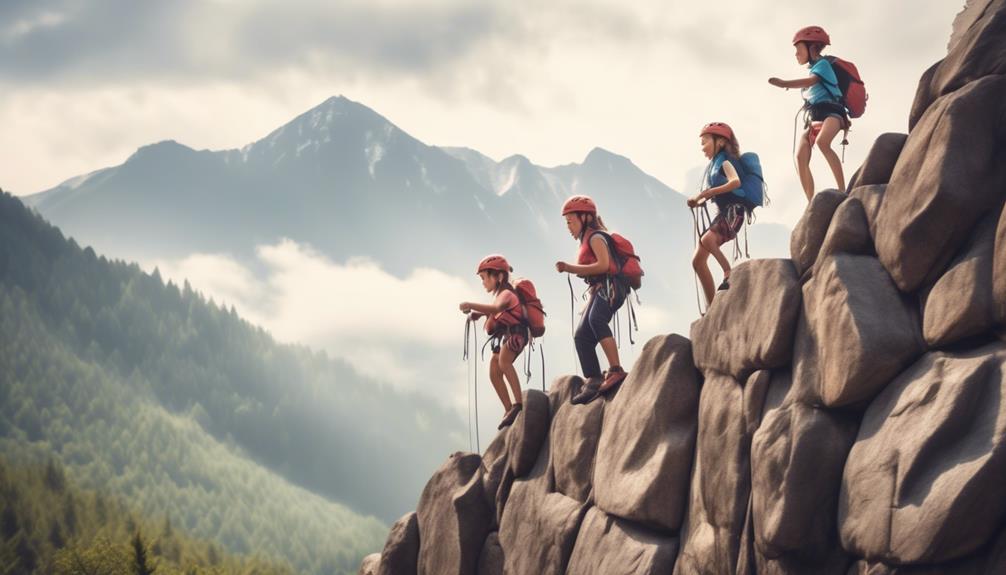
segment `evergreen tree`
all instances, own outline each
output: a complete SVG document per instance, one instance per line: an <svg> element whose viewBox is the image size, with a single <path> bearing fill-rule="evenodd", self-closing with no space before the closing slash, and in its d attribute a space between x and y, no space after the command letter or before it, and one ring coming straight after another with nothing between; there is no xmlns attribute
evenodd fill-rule
<svg viewBox="0 0 1006 575"><path fill-rule="evenodd" d="M133 558L132 571L134 575L153 575L157 568L156 566L150 564L147 555L148 553L146 545L139 530L137 530L131 542Z"/></svg>

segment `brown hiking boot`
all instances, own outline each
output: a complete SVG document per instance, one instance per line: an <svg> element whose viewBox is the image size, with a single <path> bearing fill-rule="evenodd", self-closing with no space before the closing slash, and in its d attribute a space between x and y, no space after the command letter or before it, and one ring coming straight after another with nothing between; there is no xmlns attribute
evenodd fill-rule
<svg viewBox="0 0 1006 575"><path fill-rule="evenodd" d="M601 378L596 376L586 379L581 387L579 392L571 398L571 404L584 404L589 403L598 397L598 391L602 382Z"/></svg>
<svg viewBox="0 0 1006 575"><path fill-rule="evenodd" d="M498 427L498 430L501 430L506 427L510 425L514 422L522 408L522 403L517 403L512 405L511 409L505 414L501 422Z"/></svg>
<svg viewBox="0 0 1006 575"><path fill-rule="evenodd" d="M605 379L598 390L598 394L604 394L618 387L626 377L627 373L619 366L612 366L605 374Z"/></svg>

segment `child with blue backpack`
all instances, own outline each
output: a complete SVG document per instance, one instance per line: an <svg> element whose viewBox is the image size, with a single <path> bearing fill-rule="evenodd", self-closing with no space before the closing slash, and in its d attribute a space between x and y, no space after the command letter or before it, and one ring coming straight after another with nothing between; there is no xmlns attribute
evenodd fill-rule
<svg viewBox="0 0 1006 575"><path fill-rule="evenodd" d="M798 31L792 40L796 49L795 58L800 65L808 65L810 73L809 77L797 80L783 80L774 77L769 79L770 84L783 88L801 88L805 102L805 130L796 153L797 168L802 187L809 201L814 195L814 180L809 165L815 142L832 170L839 190L845 191L845 181L841 162L837 153L831 148L832 142L838 132L849 128L850 122L837 75L830 59L821 55L824 48L830 44L830 36L819 26L809 26Z"/></svg>
<svg viewBox="0 0 1006 575"><path fill-rule="evenodd" d="M718 213L701 232L693 259L693 267L698 277L708 304L712 302L716 291L713 277L707 262L711 254L723 270L723 280L718 289L729 289L730 263L721 250L723 244L736 238L747 217L756 206L763 205L763 182L757 156L749 153L742 156L737 138L729 125L721 122L714 122L704 126L700 132L700 140L703 153L710 162L706 170L702 191L687 201L690 208L703 207L706 201L711 199L717 206ZM748 185L742 187L742 177L748 180Z"/></svg>

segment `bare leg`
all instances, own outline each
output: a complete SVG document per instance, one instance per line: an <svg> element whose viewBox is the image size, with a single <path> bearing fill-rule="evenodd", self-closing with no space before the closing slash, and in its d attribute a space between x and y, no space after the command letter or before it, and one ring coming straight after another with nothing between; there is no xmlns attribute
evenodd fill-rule
<svg viewBox="0 0 1006 575"><path fill-rule="evenodd" d="M491 356L490 365L490 380L504 408L505 412L510 410L512 406L503 379L503 372L499 364L499 354L495 353Z"/></svg>
<svg viewBox="0 0 1006 575"><path fill-rule="evenodd" d="M841 161L838 155L831 147L833 139L842 128L842 121L838 118L834 116L829 116L824 121L816 143L818 147L827 161L835 178L838 190L845 193L845 186L844 175Z"/></svg>
<svg viewBox="0 0 1006 575"><path fill-rule="evenodd" d="M707 305L711 302L715 292L715 288L712 275L707 263L710 252L705 249L700 242L693 257L693 268L697 275L707 301Z"/></svg>
<svg viewBox="0 0 1006 575"><path fill-rule="evenodd" d="M499 365L501 370L509 383L514 396L514 403L518 404L522 404L522 396L519 378L513 364L516 358L516 354L507 346L503 345L500 352ZM504 389L503 393L506 393Z"/></svg>
<svg viewBox="0 0 1006 575"><path fill-rule="evenodd" d="M809 142L810 127L808 128L800 139L800 144L796 155L796 159L799 179L809 202L812 198L814 193L814 180L809 165L813 148Z"/></svg>
<svg viewBox="0 0 1006 575"><path fill-rule="evenodd" d="M609 365L609 367L614 366L620 366L620 361L616 341L614 337L608 337L603 339L599 342L605 355Z"/></svg>
<svg viewBox="0 0 1006 575"><path fill-rule="evenodd" d="M729 277L731 269L730 263L720 248L722 240L715 231L710 230L701 238L700 242L705 250L712 254L721 267L724 273L724 279Z"/></svg>

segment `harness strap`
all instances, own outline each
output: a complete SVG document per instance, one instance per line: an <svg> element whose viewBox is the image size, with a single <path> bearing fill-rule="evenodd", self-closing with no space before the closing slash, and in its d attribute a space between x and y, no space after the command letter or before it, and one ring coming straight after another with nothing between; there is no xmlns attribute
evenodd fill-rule
<svg viewBox="0 0 1006 575"><path fill-rule="evenodd" d="M635 324L635 331L639 332L638 331L638 322L632 303L631 297L626 298L628 305L628 312L627 310L629 327L628 331L630 340L630 345L634 345L635 341L633 337L633 324ZM638 293L637 295L637 301L638 299Z"/></svg>
<svg viewBox="0 0 1006 575"><path fill-rule="evenodd" d="M574 291L572 285L571 278L571 274L567 273L567 280L569 288L570 293L571 319L571 336L575 336L574 319Z"/></svg>
<svg viewBox="0 0 1006 575"><path fill-rule="evenodd" d="M474 387L475 437L475 444L476 452L481 453L479 440L478 403L478 368L472 370L470 361L469 332L474 339L474 349L478 348L477 336L478 330L473 324L473 322L470 316L466 319L463 359L468 361L468 367L469 379L471 379L471 374L474 370L474 385L470 386L466 383L466 390L468 398L468 404L469 408L468 413L469 439L470 449L472 445L472 435L471 416L473 404L471 400L471 388Z"/></svg>
<svg viewBox="0 0 1006 575"><path fill-rule="evenodd" d="M529 388L531 385L531 354L534 350L534 344L528 337L527 346L529 349L528 353L524 354L524 382Z"/></svg>
<svg viewBox="0 0 1006 575"><path fill-rule="evenodd" d="M699 230L700 222L699 224L700 215L696 213L697 207L694 207L690 209L693 221L693 228L694 232L693 239L693 248L697 249L699 240L701 235ZM693 269L693 283L694 283L697 308L701 316L705 316L705 312L702 309L699 292L697 272Z"/></svg>
<svg viewBox="0 0 1006 575"><path fill-rule="evenodd" d="M545 364L543 352L543 344L539 342L539 351L541 360L542 374L542 391L545 392Z"/></svg>
<svg viewBox="0 0 1006 575"><path fill-rule="evenodd" d="M849 144L848 139L848 134L849 130L848 123L846 123L846 126L843 131L843 139L841 143L842 149L842 162L844 165L844 159L846 147Z"/></svg>
<svg viewBox="0 0 1006 575"><path fill-rule="evenodd" d="M469 356L469 334L472 322L471 318L469 315L466 319L465 328L463 350L463 360L466 364L466 391L469 441L469 448L471 451L474 447L472 432L472 418L471 387L472 371L471 362L467 361Z"/></svg>

